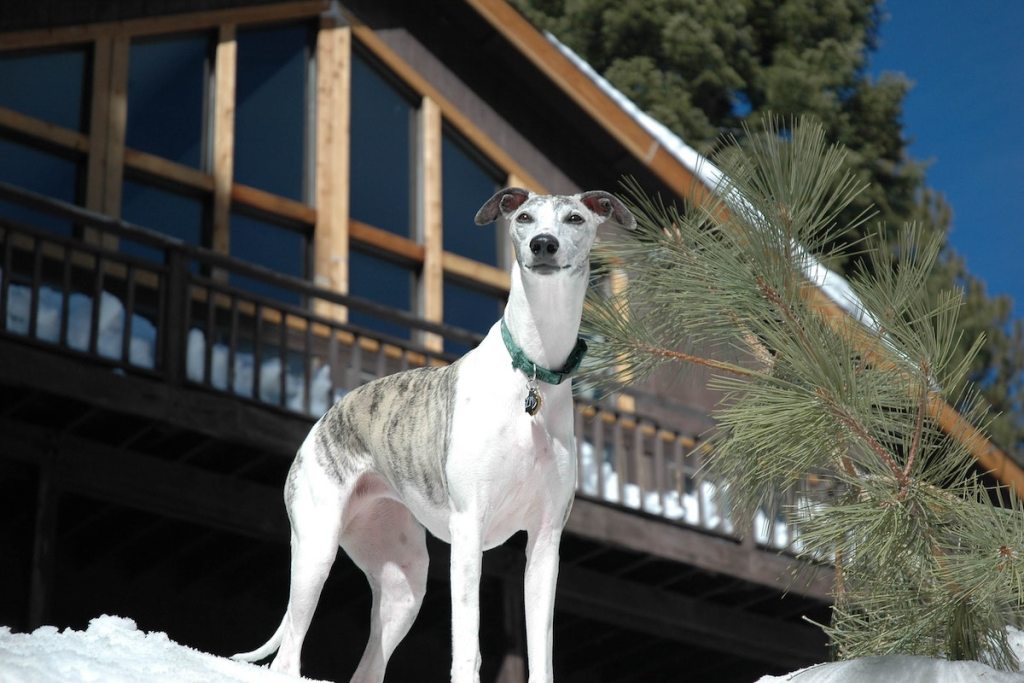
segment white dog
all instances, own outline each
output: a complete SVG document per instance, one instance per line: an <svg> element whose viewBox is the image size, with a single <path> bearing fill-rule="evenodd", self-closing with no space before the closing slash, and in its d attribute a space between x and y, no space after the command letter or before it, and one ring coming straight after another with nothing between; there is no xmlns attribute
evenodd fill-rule
<svg viewBox="0 0 1024 683"><path fill-rule="evenodd" d="M599 190L570 196L542 196L509 187L493 195L475 215L478 226L498 220L507 225L516 253L507 308L478 347L448 367L415 369L378 379L350 392L318 421L300 448L287 477L285 500L291 524L291 579L289 603L280 627L265 646L235 658L253 662L278 650L272 669L298 674L302 643L339 544L366 574L373 593L370 638L352 682L382 682L389 657L413 623L424 597L428 562L424 529L451 544L452 682L479 681L479 588L483 550L499 545L521 529L528 533L525 585L529 681L552 681L552 623L560 538L574 497L577 470L570 380L587 346L577 337L589 272L589 256L599 226L609 219L631 230L635 219L615 197Z"/></svg>

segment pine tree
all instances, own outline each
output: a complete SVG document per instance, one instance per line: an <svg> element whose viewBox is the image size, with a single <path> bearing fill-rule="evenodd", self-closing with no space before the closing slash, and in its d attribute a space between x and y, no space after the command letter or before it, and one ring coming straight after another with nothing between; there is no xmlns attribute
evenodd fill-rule
<svg viewBox="0 0 1024 683"><path fill-rule="evenodd" d="M858 247L864 257L851 280L863 306L858 319L822 315L809 274L815 258L837 257L844 235L868 222L869 213L849 214L868 188L847 165L843 148L828 144L822 126L807 123L743 135L747 144L723 150L719 163L726 177L714 203L678 208L647 196L633 183L627 188L639 230L598 247L594 258L606 275L611 268L627 273L626 287L594 288L585 308L585 331L594 336L590 380L608 387L643 380L668 365L711 367L713 384L724 396L712 413L718 425L708 442L708 476L723 486L738 518L751 519L757 509L774 509L778 500L798 501L785 509L789 524L799 533L799 553L811 562L833 562L836 572L832 621L825 628L839 657L910 654L981 660L1004 669L1016 665L1003 628L1024 615L1024 506L1004 491L989 492L975 473L970 440L943 432L931 407L941 400L957 406L968 421L984 428L987 411L967 379L981 340L973 340L964 354L958 317L965 300L961 290L946 291L933 304L924 287L940 255L941 239L912 224L890 237L881 235Z"/></svg>
<svg viewBox="0 0 1024 683"><path fill-rule="evenodd" d="M845 146L847 168L867 186L850 206L848 219L872 205L878 213L878 220L894 227L915 220L922 232L941 241L940 261L925 284L935 305L944 291L955 285L965 289L972 305L962 322L969 339L983 334L987 340L971 366L968 378L981 386L985 397L998 414L991 427L995 441L1024 463L1024 321L1011 322L1008 298L987 296L984 287L946 243L952 213L944 200L925 186L925 165L909 158L901 122L902 102L911 84L898 74L872 79L865 70L882 20L882 0L742 0L735 2L701 0L512 0L526 17L576 51L627 96L701 152L713 154L725 134L743 141L743 124L757 128L770 117L810 116L823 124L828 141ZM867 261L851 250L834 252L832 264L849 272L866 267L892 267L898 262L897 243L888 244L889 259ZM876 228L874 221L835 238L854 245ZM958 347L961 358L970 350L966 343Z"/></svg>

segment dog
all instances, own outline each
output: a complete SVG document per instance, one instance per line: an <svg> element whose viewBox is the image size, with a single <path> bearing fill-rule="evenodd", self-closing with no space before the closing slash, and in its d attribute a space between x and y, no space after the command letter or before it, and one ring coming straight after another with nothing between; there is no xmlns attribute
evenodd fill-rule
<svg viewBox="0 0 1024 683"><path fill-rule="evenodd" d="M533 194L512 186L488 198L474 218L477 226L496 222L507 227L515 252L508 301L502 317L475 348L449 366L416 368L374 380L348 393L315 424L298 451L287 477L284 496L291 527L291 574L288 606L279 628L263 647L233 658L253 662L278 652L270 668L298 675L302 644L339 544L366 575L373 592L369 641L351 681L357 683L383 682L388 659L413 624L425 594L428 560L424 529L451 544L452 682L479 682L479 589L483 551L501 544L521 529L528 534L525 582L528 665L530 683L552 681L552 626L560 538L574 498L577 472L571 378L586 348L578 334L589 276L589 258L599 225L609 221L631 230L636 219L618 199L603 190L555 196Z"/></svg>

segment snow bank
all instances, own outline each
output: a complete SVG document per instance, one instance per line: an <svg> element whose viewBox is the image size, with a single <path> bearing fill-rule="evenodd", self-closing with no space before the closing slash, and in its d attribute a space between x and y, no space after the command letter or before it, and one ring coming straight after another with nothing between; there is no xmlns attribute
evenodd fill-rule
<svg viewBox="0 0 1024 683"><path fill-rule="evenodd" d="M782 676L764 676L757 683L973 683L1024 683L1024 674L997 671L983 664L973 661L960 661L954 662L923 657L895 656L891 657L872 657L818 665Z"/></svg>
<svg viewBox="0 0 1024 683"><path fill-rule="evenodd" d="M268 669L207 654L176 643L160 632L146 633L138 630L133 620L112 616L101 616L91 621L86 631L75 631L69 628L61 632L54 626L44 626L29 634L12 633L8 627L0 627L0 683L292 683L311 680L272 672Z"/></svg>

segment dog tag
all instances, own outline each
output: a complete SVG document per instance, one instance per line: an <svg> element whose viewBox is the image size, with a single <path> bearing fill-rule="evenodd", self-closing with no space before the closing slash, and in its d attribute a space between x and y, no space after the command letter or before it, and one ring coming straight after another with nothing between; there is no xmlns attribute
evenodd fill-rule
<svg viewBox="0 0 1024 683"><path fill-rule="evenodd" d="M536 386L531 385L528 389L528 393L525 399L525 412L531 416L535 416L540 410L543 401L542 396Z"/></svg>

